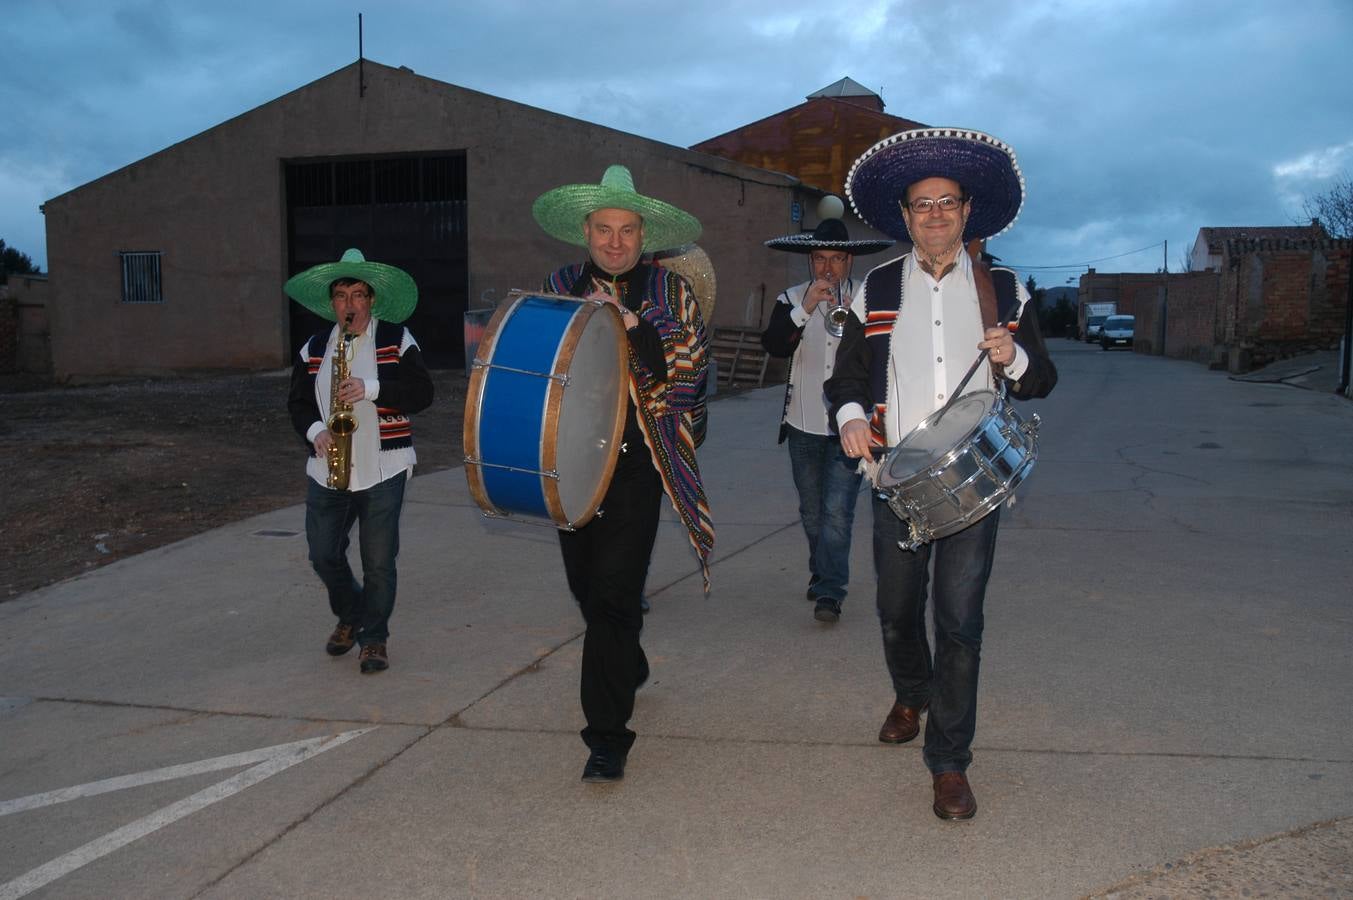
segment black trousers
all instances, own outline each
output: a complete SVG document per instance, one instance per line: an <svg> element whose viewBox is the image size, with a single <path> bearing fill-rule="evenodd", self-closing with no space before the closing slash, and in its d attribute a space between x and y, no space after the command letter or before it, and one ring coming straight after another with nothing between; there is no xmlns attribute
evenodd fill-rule
<svg viewBox="0 0 1353 900"><path fill-rule="evenodd" d="M639 642L643 621L641 601L658 525L663 494L662 482L642 441L636 446L630 442L619 456L614 474L601 504L599 515L575 532L558 532L568 585L580 607L586 626L582 658L580 695L586 726L580 734L589 748L608 748L627 754L636 736L627 726L633 711L636 689L648 676L648 662Z"/></svg>

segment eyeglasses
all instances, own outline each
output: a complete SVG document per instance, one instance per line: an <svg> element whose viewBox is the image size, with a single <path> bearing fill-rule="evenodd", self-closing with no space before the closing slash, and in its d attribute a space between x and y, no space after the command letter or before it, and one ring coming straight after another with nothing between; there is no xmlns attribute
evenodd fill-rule
<svg viewBox="0 0 1353 900"><path fill-rule="evenodd" d="M925 198L920 198L910 201L903 201L902 205L916 214L925 214L930 212L932 208L937 206L942 211L946 212L955 210L967 199L963 197L956 197L952 195L946 195L937 199Z"/></svg>

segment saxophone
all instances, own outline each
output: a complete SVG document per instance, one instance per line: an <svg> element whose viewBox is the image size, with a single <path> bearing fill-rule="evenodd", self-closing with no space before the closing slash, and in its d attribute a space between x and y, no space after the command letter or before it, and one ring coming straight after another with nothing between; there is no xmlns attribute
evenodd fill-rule
<svg viewBox="0 0 1353 900"><path fill-rule="evenodd" d="M353 316L351 312L346 318L335 350L332 368L330 391L330 414L325 424L333 437L327 454L328 472L327 484L330 489L347 490L350 481L352 435L358 426L352 404L340 401L338 396L340 384L349 377L349 356L355 335L348 332Z"/></svg>

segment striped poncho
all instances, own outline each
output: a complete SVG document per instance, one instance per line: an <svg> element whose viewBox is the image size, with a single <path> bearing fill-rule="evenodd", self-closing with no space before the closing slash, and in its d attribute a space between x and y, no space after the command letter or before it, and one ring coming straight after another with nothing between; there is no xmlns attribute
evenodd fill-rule
<svg viewBox="0 0 1353 900"><path fill-rule="evenodd" d="M686 530L690 542L699 559L706 593L709 589L709 562L714 540L714 530L695 455L692 412L705 395L704 386L707 368L707 337L694 292L684 279L669 270L640 264L647 272L645 295L637 314L656 328L661 339L667 371L665 380L658 380L630 347L629 354L629 392L656 469L660 473L664 490ZM558 270L546 279L545 290L559 294L572 295L585 266L578 264Z"/></svg>

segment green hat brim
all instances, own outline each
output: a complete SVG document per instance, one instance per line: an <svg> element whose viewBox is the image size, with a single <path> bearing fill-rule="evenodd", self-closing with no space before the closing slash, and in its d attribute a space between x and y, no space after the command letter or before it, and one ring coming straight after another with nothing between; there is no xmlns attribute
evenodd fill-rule
<svg viewBox="0 0 1353 900"><path fill-rule="evenodd" d="M371 314L373 318L392 323L401 323L408 319L417 306L418 290L413 278L401 269L385 264L348 258L355 253L350 249L339 262L319 264L293 276L285 283L284 290L287 295L314 314L328 321L336 321L330 295L330 284L338 278L353 278L364 282L371 286L375 294Z"/></svg>
<svg viewBox="0 0 1353 900"><path fill-rule="evenodd" d="M643 252L668 250L695 242L702 232L702 226L695 217L668 203L634 192L602 184L570 184L553 189L538 197L532 208L533 217L549 235L576 246L588 246L582 223L589 214L601 209L615 208L633 211L642 217L644 228Z"/></svg>

